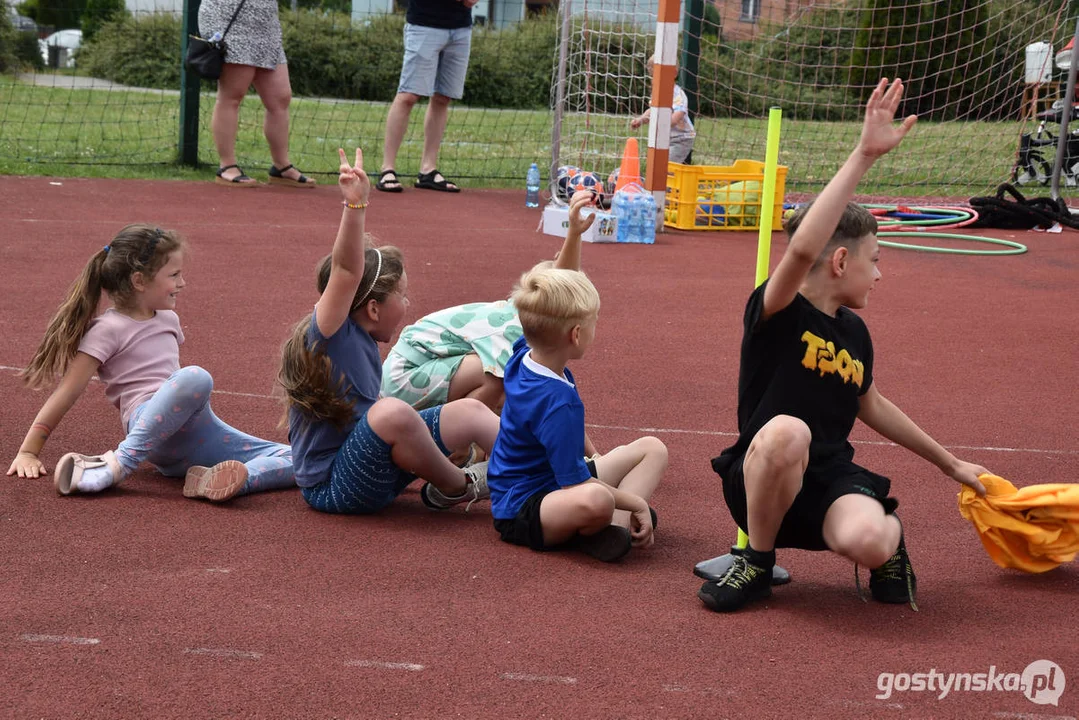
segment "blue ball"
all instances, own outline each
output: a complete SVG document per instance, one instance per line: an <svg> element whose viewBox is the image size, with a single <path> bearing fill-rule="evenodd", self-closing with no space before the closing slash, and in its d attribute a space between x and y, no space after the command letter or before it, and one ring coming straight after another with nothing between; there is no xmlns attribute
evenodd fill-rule
<svg viewBox="0 0 1079 720"><path fill-rule="evenodd" d="M721 226L725 225L725 208L723 205L714 203L699 203L697 207L696 218L695 224L699 226Z"/></svg>

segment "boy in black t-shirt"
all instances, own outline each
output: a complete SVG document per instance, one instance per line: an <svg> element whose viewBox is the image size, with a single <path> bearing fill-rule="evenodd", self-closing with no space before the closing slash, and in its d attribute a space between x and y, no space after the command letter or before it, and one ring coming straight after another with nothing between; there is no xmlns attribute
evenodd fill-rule
<svg viewBox="0 0 1079 720"><path fill-rule="evenodd" d="M733 611L754 600L770 596L776 546L832 551L872 569L870 586L873 597L881 602L914 604L915 579L903 541L901 525L894 512L897 502L888 496L890 480L853 464L854 450L847 439L856 417L887 438L927 459L952 478L984 495L978 476L986 469L955 458L877 391L873 381L873 348L866 325L850 308L863 308L879 276L876 220L866 209L848 201L862 176L878 158L897 146L915 123L915 115L893 125L904 87L898 78L889 86L884 78L869 99L859 145L814 202L787 221L790 244L770 280L752 292L746 307L740 362L737 442L711 462L722 479L725 499L735 521L748 532L749 544L720 579L704 583L697 596L715 611Z"/></svg>

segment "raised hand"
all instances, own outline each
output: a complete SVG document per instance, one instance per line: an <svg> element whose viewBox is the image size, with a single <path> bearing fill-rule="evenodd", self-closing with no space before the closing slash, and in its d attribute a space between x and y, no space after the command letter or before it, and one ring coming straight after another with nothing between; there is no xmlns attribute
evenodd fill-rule
<svg viewBox="0 0 1079 720"><path fill-rule="evenodd" d="M340 164L338 183L345 201L351 204L367 204L371 189L371 183L363 168L363 157L361 148L356 148L355 164L350 166L343 149L339 148Z"/></svg>
<svg viewBox="0 0 1079 720"><path fill-rule="evenodd" d="M868 157L875 158L882 156L898 145L917 121L917 115L909 115L900 125L894 125L895 115L903 94L903 85L901 80L896 78L889 87L887 78L882 78L873 92L867 104L859 146L859 150Z"/></svg>
<svg viewBox="0 0 1079 720"><path fill-rule="evenodd" d="M571 197L569 209L569 229L577 233L579 236L584 234L591 226L596 218L595 213L591 213L586 217L582 217L581 212L585 207L596 205L597 195L595 191L587 190L579 190Z"/></svg>

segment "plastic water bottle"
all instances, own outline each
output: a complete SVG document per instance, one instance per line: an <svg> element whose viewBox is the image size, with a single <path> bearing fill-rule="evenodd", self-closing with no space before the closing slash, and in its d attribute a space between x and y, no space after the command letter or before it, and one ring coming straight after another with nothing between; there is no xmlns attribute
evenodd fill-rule
<svg viewBox="0 0 1079 720"><path fill-rule="evenodd" d="M654 197L648 192L624 190L615 193L612 203L612 211L616 219L616 241L620 243L630 243L653 244L655 239L656 207Z"/></svg>
<svg viewBox="0 0 1079 720"><path fill-rule="evenodd" d="M536 163L532 163L527 173L526 182L526 207L534 208L539 206L540 174Z"/></svg>
<svg viewBox="0 0 1079 720"><path fill-rule="evenodd" d="M211 43L217 43L221 41L223 37L221 32L218 31L213 34L209 41Z"/></svg>

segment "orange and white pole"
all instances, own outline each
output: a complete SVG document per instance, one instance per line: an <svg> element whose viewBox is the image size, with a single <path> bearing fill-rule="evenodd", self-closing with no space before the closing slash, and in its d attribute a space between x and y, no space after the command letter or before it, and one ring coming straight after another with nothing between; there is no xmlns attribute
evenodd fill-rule
<svg viewBox="0 0 1079 720"><path fill-rule="evenodd" d="M656 40L653 69L651 108L648 136L647 165L645 187L654 197L657 209L657 229L661 228L666 193L673 97L673 90L676 81L679 29L680 0L659 0Z"/></svg>

